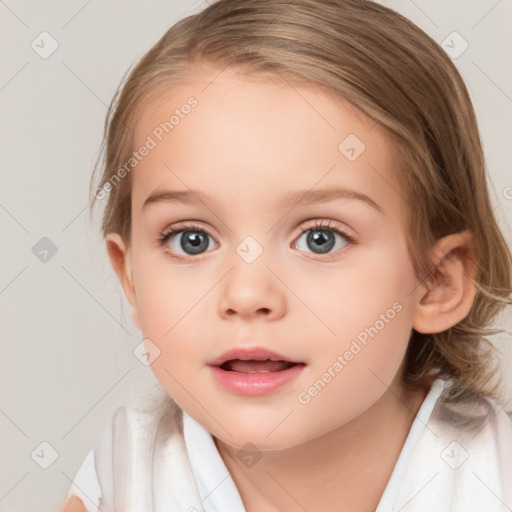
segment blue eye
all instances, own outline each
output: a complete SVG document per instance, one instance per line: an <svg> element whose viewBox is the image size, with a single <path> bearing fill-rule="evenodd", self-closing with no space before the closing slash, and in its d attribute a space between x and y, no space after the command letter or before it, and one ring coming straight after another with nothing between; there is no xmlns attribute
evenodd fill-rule
<svg viewBox="0 0 512 512"><path fill-rule="evenodd" d="M202 228L197 226L189 226L188 229L170 229L159 238L160 244L169 246L172 252L176 254L178 257L196 255L206 251L211 246L210 241L214 238ZM179 250L183 251L185 253L180 254Z"/></svg>
<svg viewBox="0 0 512 512"><path fill-rule="evenodd" d="M307 252L307 248L311 249L312 252L316 254L324 254L329 253L332 249L339 250L355 242L352 238L339 229L329 226L329 223L325 225L319 223L301 229L303 230L296 243L297 248L302 251ZM299 243L303 237L305 239L306 249L299 246Z"/></svg>

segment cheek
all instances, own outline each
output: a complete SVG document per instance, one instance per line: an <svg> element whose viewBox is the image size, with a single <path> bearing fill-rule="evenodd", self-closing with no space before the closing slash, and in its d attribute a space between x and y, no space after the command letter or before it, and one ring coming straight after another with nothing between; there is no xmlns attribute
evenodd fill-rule
<svg viewBox="0 0 512 512"><path fill-rule="evenodd" d="M138 251L133 254L134 273L136 277L135 284L139 316L144 334L151 333L160 338L170 330L193 306L197 302L201 292L201 283L185 265L181 265L176 261L172 261L172 257L166 254L163 248L147 247L148 241L142 240Z"/></svg>
<svg viewBox="0 0 512 512"><path fill-rule="evenodd" d="M411 310L411 292L417 284L414 273L405 245L395 238L393 242L377 244L373 249L355 251L353 256L339 267L328 270L319 267L315 269L302 269L296 277L294 285L294 292L311 311L305 311L304 305L291 298L295 309L302 314L296 321L304 323L306 313L316 324L317 331L326 341L344 343L375 324L382 330L382 321L385 321L385 330L403 338L408 333ZM310 312L316 313L316 320Z"/></svg>
<svg viewBox="0 0 512 512"><path fill-rule="evenodd" d="M163 351L168 340L172 339L176 330L179 330L181 324L185 323L187 311L197 299L194 293L194 282L185 283L174 275L179 272L170 272L170 264L161 256L155 258L154 251L145 251L141 250L133 257L136 295L138 315L143 336L152 340Z"/></svg>
<svg viewBox="0 0 512 512"><path fill-rule="evenodd" d="M197 335L198 323L197 313L201 304L200 298L205 292L198 289L197 283L193 280L187 282L174 276L177 272L170 272L167 265L148 265L141 274L141 285L137 297L142 334L145 339L150 339L159 351L159 356L151 363L151 370L162 386L175 401L182 406L187 403L188 394L184 389L191 390L194 396L192 375L199 371L205 356L204 351Z"/></svg>
<svg viewBox="0 0 512 512"><path fill-rule="evenodd" d="M315 294L310 290L305 301L315 311L319 311L321 319L331 332L318 323L316 341L322 348L315 352L319 364L315 369L314 377L319 378L339 357L344 355L343 370L337 373L336 382L347 390L360 395L362 386L375 385L380 388L391 383L405 355L412 327L413 306L411 292L415 285L414 271L405 248L396 244L383 245L380 249L360 259L350 268L330 275L327 285L317 286ZM308 293L305 286L301 293Z"/></svg>

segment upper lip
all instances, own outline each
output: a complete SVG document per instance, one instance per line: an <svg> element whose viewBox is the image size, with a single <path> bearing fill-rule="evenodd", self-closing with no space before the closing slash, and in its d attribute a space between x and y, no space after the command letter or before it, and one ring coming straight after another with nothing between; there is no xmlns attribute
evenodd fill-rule
<svg viewBox="0 0 512 512"><path fill-rule="evenodd" d="M248 347L244 348L234 348L225 352L218 357L210 361L207 365L219 367L227 361L236 359L243 360L258 360L262 361L266 360L279 361L285 361L295 363L301 363L300 361L296 361L263 347Z"/></svg>

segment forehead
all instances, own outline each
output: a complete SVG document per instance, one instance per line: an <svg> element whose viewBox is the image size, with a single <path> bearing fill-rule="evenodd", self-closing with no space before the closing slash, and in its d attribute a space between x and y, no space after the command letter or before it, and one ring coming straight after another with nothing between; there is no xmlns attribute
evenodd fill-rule
<svg viewBox="0 0 512 512"><path fill-rule="evenodd" d="M283 79L266 80L245 78L226 71L216 73L195 74L186 82L168 89L148 102L134 129L133 149L152 146L132 171L132 199L135 210L141 210L145 198L156 189L195 189L228 202L230 207L261 208L274 206L277 197L292 189L308 189L343 186L358 190L372 197L386 210L397 212L400 198L397 178L388 139L378 125L349 103L315 87L292 84Z"/></svg>

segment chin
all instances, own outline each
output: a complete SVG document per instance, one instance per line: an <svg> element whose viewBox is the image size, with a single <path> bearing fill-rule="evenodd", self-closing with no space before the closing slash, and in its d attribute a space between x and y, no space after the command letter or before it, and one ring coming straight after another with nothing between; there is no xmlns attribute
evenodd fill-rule
<svg viewBox="0 0 512 512"><path fill-rule="evenodd" d="M258 421L251 421L251 417L242 419L228 417L224 416L223 421L229 434L221 429L215 429L214 436L219 438L225 444L237 449L244 449L249 442L261 451L279 451L288 449L298 445L306 441L304 428L299 429L297 424L292 422L291 417L283 422L283 415L276 421L272 418L267 421L263 421L261 417ZM283 425L289 421L290 425Z"/></svg>
<svg viewBox="0 0 512 512"><path fill-rule="evenodd" d="M250 433L233 433L234 438L221 438L222 443L236 450L242 450L265 452L277 452L293 448L301 443L302 441L278 436L274 439L266 438L266 434L258 433L257 435L253 435Z"/></svg>

